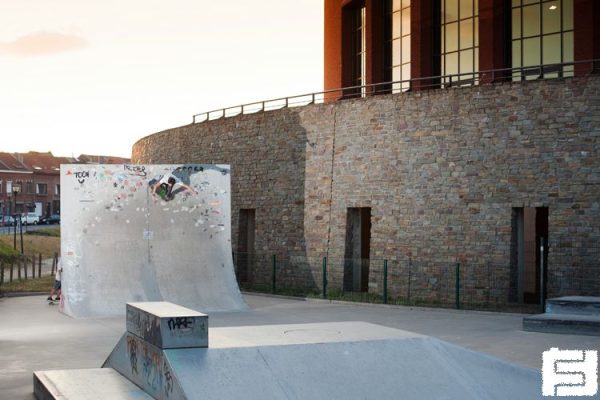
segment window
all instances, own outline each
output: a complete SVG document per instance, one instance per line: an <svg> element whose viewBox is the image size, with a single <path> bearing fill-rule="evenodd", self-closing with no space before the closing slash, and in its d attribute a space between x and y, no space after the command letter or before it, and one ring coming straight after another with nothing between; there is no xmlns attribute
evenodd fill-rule
<svg viewBox="0 0 600 400"><path fill-rule="evenodd" d="M10 180L6 182L6 193L12 193L12 180L11 182Z"/></svg>
<svg viewBox="0 0 600 400"><path fill-rule="evenodd" d="M39 183L38 182L37 187L36 194L41 195L46 195L47 193L47 184Z"/></svg>
<svg viewBox="0 0 600 400"><path fill-rule="evenodd" d="M55 195L60 195L60 184L55 184Z"/></svg>
<svg viewBox="0 0 600 400"><path fill-rule="evenodd" d="M362 86L366 84L366 33L365 29L366 21L366 8L364 7L358 7L354 10L352 30L353 32L353 54L354 58L353 65L353 86ZM360 93L363 98L366 94L366 88L361 88Z"/></svg>
<svg viewBox="0 0 600 400"><path fill-rule="evenodd" d="M3 193L3 182L0 178L0 193Z"/></svg>
<svg viewBox="0 0 600 400"><path fill-rule="evenodd" d="M25 193L29 194L33 194L34 192L33 186L34 188L33 182L26 182L25 187Z"/></svg>
<svg viewBox="0 0 600 400"><path fill-rule="evenodd" d="M574 62L573 17L573 0L512 0L511 22L512 26L512 68L522 68L513 74L513 80L528 80L542 78L551 78L573 76L574 69L572 65L562 66L555 64L568 63Z"/></svg>
<svg viewBox="0 0 600 400"><path fill-rule="evenodd" d="M386 47L390 55L387 63L386 80L395 82L402 81L407 81L411 79L411 20L410 16L411 8L411 4L410 0L387 0L388 22L390 27L387 34L388 42ZM396 93L410 89L410 82L397 83L392 85L392 92Z"/></svg>
<svg viewBox="0 0 600 400"><path fill-rule="evenodd" d="M478 0L441 0L441 73L444 85L470 85L476 82L476 75L471 73L477 72L479 67L478 11Z"/></svg>

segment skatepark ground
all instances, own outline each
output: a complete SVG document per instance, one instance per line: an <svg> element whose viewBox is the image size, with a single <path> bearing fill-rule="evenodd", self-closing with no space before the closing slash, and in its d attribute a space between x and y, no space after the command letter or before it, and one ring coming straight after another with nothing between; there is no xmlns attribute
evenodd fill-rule
<svg viewBox="0 0 600 400"><path fill-rule="evenodd" d="M527 332L521 331L523 314L514 314L374 305L285 298L245 293L244 298L251 310L245 312L214 313L209 315L209 327L213 328L353 321L362 321L430 336L520 365L540 370L542 361L542 352L553 347L564 349L600 349L600 337ZM60 313L57 306L47 305L45 296L0 297L0 399L33 399L32 372L38 370L96 368L101 366L125 330L125 315L119 317L75 319Z"/></svg>

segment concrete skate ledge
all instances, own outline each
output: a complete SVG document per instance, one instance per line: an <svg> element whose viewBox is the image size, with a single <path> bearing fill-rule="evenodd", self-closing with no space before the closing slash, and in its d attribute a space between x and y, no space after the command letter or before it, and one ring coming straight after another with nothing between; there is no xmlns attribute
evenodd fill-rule
<svg viewBox="0 0 600 400"><path fill-rule="evenodd" d="M168 302L138 302L126 304L126 327L128 332L161 349L208 347L208 315Z"/></svg>

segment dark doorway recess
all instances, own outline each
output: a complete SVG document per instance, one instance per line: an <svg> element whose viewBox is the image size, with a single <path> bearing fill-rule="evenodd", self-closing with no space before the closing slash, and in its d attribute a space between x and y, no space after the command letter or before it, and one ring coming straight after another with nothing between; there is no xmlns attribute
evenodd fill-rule
<svg viewBox="0 0 600 400"><path fill-rule="evenodd" d="M252 273L253 269L255 241L255 209L240 209L239 218L238 251L236 261L236 272L238 283L245 283L252 282Z"/></svg>
<svg viewBox="0 0 600 400"><path fill-rule="evenodd" d="M368 292L369 272L370 244L371 226L371 208L348 208L347 214L345 250L344 271L344 291L359 292Z"/></svg>
<svg viewBox="0 0 600 400"><path fill-rule="evenodd" d="M511 300L526 303L539 304L543 294L545 300L547 275L548 235L548 207L515 207L512 212L511 270ZM544 248L542 253L542 244Z"/></svg>

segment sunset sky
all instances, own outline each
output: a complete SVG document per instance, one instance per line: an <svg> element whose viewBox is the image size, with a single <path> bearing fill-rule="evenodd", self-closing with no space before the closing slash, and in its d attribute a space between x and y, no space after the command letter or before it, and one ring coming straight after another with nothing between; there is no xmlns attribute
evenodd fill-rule
<svg viewBox="0 0 600 400"><path fill-rule="evenodd" d="M56 155L99 154L130 157L132 143L145 136L166 129L190 123L193 114L254 101L322 90L323 50L323 0L237 0L219 1L197 0L101 0L0 0L0 134L0 152L52 151Z"/></svg>

